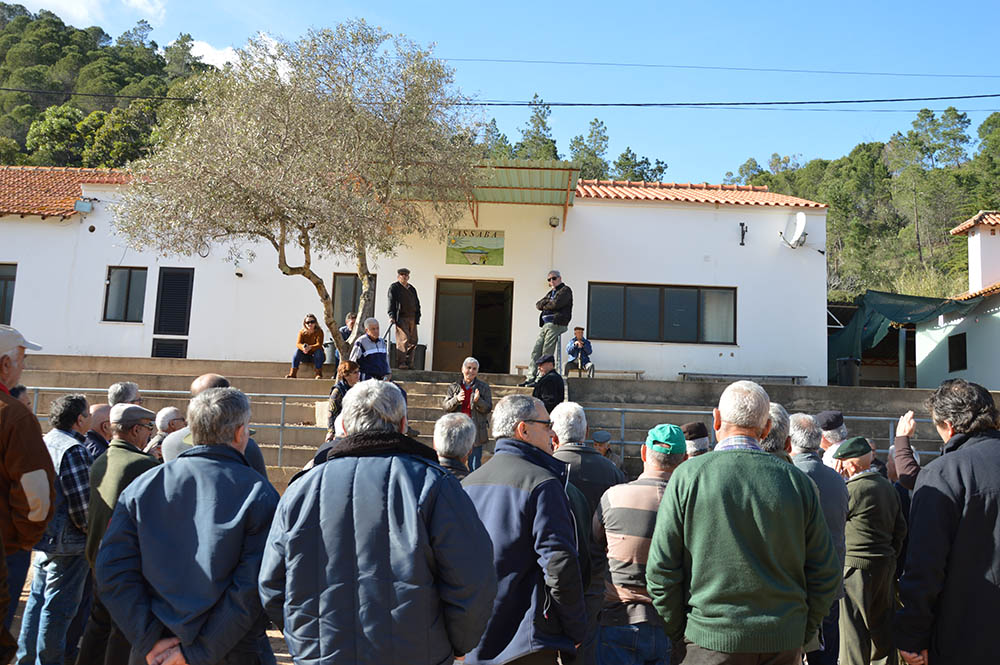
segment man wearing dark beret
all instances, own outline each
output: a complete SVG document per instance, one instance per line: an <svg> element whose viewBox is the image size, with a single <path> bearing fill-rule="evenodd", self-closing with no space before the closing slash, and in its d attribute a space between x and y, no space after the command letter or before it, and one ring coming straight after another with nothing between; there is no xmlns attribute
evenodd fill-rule
<svg viewBox="0 0 1000 665"><path fill-rule="evenodd" d="M849 501L845 533L846 553L844 573L845 596L841 599L840 626L840 665L865 665L877 661L891 665L897 662L892 633L895 593L894 585L896 560L900 553L907 530L898 495L892 485L870 466L874 455L870 442L863 437L853 437L843 442L833 455L838 471L846 478Z"/></svg>
<svg viewBox="0 0 1000 665"><path fill-rule="evenodd" d="M705 424L699 421L683 424L681 427L686 443L686 452L689 457L701 455L711 451L711 441L708 430Z"/></svg>

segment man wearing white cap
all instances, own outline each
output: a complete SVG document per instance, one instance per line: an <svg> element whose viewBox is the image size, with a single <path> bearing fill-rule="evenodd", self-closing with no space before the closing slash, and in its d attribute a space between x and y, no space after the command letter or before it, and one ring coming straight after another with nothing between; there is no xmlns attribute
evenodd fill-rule
<svg viewBox="0 0 1000 665"><path fill-rule="evenodd" d="M9 388L18 383L24 368L25 349L40 350L40 346L25 339L21 333L10 326L0 325L0 461L0 532L4 546L4 555L8 571L7 582L11 600L9 608L0 608L0 618L5 628L9 628L30 563L31 549L41 538L52 515L55 497L55 473L53 464L43 441L39 423L28 408L9 394Z"/></svg>

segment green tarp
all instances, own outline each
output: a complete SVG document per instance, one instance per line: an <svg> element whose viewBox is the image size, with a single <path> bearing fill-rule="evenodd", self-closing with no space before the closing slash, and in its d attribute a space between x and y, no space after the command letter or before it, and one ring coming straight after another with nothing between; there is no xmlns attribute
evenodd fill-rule
<svg viewBox="0 0 1000 665"><path fill-rule="evenodd" d="M955 300L912 296L875 291L868 291L854 299L858 309L851 321L842 329L828 337L829 376L833 379L837 376L837 358L850 358L860 360L864 351L874 347L884 338L892 324L918 323L934 319L941 315L956 312L963 315L978 305L982 298L959 301Z"/></svg>

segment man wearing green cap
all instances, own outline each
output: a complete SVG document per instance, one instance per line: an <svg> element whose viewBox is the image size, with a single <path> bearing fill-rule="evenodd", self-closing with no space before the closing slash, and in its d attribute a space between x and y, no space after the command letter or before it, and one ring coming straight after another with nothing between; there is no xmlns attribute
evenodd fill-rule
<svg viewBox="0 0 1000 665"><path fill-rule="evenodd" d="M840 620L840 664L845 665L867 665L871 663L895 665L897 658L892 633L895 594L894 583L896 564L907 530L898 494L890 483L871 467L874 454L870 443L863 437L853 437L843 442L833 455L839 470L846 480L849 499L845 531L846 553L844 572L845 596L841 599Z"/></svg>
<svg viewBox="0 0 1000 665"><path fill-rule="evenodd" d="M604 493L594 517L594 541L606 549L612 585L605 589L604 606L600 616L598 662L609 663L645 662L667 663L670 656L670 642L664 631L664 622L655 609L646 586L645 572L649 541L653 534L658 508L671 474L687 458L685 435L679 426L662 423L650 430L641 452L644 470L636 481L611 487Z"/></svg>

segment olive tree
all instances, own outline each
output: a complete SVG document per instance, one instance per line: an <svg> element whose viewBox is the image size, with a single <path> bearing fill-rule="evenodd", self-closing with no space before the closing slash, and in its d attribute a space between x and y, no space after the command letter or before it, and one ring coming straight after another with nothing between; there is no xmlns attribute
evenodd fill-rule
<svg viewBox="0 0 1000 665"><path fill-rule="evenodd" d="M225 247L231 259L254 259L254 243L272 246L280 272L309 279L322 303L326 327L335 333L337 326L326 278L314 269L316 257L336 255L355 263L362 286L355 338L365 318L374 313L374 281L368 265L371 257L394 254L411 236L442 236L460 219L484 170L475 168L480 152L474 141L476 127L467 98L455 86L452 71L426 49L358 20L331 29L313 30L297 42L251 41L227 69L202 75L191 103L169 114L150 156L131 164L132 181L114 210L116 229L138 248L155 248L165 254L192 254L213 245ZM344 355L349 349L338 334L330 335Z"/></svg>

